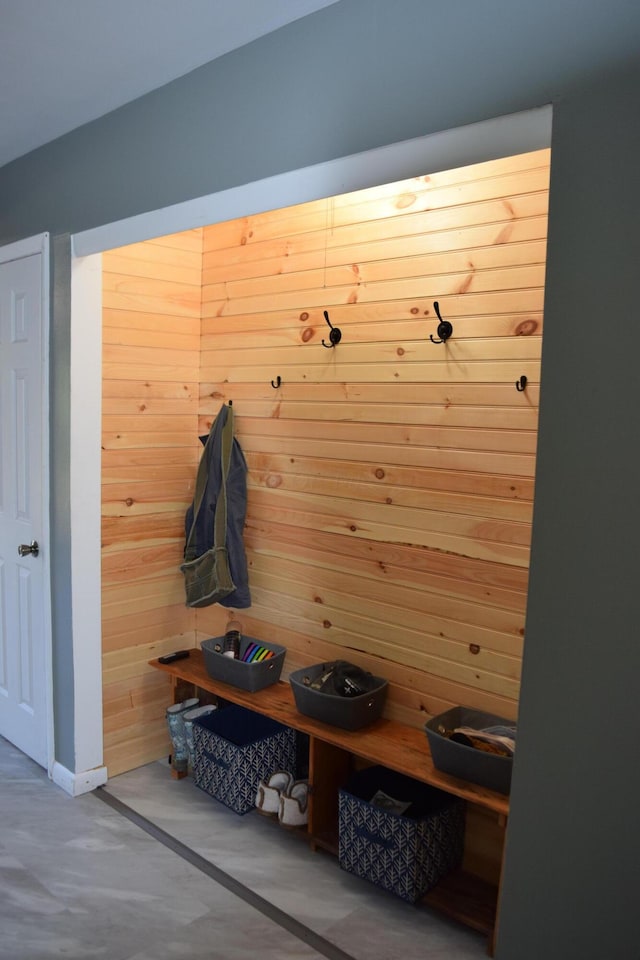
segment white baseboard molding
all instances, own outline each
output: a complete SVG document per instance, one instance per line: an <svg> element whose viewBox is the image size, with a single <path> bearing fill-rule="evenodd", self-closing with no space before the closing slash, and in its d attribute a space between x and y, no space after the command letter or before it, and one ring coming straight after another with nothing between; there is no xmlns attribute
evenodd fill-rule
<svg viewBox="0 0 640 960"><path fill-rule="evenodd" d="M76 797L91 791L107 782L107 768L103 766L78 773L73 773L56 761L52 769L52 780L67 793L72 797Z"/></svg>

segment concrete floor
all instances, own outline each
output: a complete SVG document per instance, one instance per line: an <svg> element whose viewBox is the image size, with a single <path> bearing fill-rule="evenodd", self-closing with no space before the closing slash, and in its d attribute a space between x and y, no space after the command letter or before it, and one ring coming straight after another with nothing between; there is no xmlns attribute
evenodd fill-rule
<svg viewBox="0 0 640 960"><path fill-rule="evenodd" d="M150 835L95 793L72 799L47 779L46 772L0 737L0 957L9 960L41 960L62 957L78 960L184 960L252 958L259 960L401 960L477 960L486 956L486 938L423 907L414 907L341 870L331 855L312 852L303 838L252 812L241 817L205 794L190 779L174 781L166 764L154 763L110 780L104 791L161 829L158 836ZM162 840L176 838L175 850Z"/></svg>

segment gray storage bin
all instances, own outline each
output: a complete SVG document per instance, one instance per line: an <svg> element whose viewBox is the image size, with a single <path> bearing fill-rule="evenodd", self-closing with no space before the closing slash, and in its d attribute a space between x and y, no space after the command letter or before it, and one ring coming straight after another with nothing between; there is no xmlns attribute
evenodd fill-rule
<svg viewBox="0 0 640 960"><path fill-rule="evenodd" d="M305 715L329 724L348 730L356 730L373 722L381 716L387 692L388 681L379 677L371 677L374 687L369 692L351 697L336 695L313 689L308 685L321 675L327 668L327 664L321 663L292 672L289 678L298 711Z"/></svg>
<svg viewBox="0 0 640 960"><path fill-rule="evenodd" d="M515 727L515 723L493 714L464 707L455 707L427 721L425 728L434 764L438 770L483 786L506 795L510 790L513 761L513 757L505 757L485 752L474 747L453 741L442 733L463 726L479 728L497 725L505 725Z"/></svg>
<svg viewBox="0 0 640 960"><path fill-rule="evenodd" d="M240 660L221 654L224 637L213 637L201 642L205 665L208 673L211 677L233 686L250 692L254 692L277 682L280 678L286 652L286 648L275 643L258 641L251 637L243 637L240 646ZM270 659L246 664L241 658L251 643L257 643L275 653Z"/></svg>

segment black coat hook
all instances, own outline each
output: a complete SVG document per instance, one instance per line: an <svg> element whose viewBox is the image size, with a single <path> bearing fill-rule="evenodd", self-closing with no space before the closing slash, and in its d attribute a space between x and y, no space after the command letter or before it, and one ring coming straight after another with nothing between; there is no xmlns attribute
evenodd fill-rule
<svg viewBox="0 0 640 960"><path fill-rule="evenodd" d="M272 379L271 384L274 389L280 388L281 384L281 379L280 375L277 375L275 383Z"/></svg>
<svg viewBox="0 0 640 960"><path fill-rule="evenodd" d="M432 334L429 339L434 343L444 343L453 334L453 327L451 322L442 319L439 309L439 304L436 300L433 305L437 315L439 322L437 330L437 336L441 339L435 340Z"/></svg>
<svg viewBox="0 0 640 960"><path fill-rule="evenodd" d="M330 328L330 336L329 334L330 344L327 344L323 338L322 342L323 346L330 349L340 342L342 334L340 329L332 326L331 322L330 322L328 313L325 309L324 313L324 317Z"/></svg>
<svg viewBox="0 0 640 960"><path fill-rule="evenodd" d="M527 377L523 374L515 384L516 389L518 392L522 392L525 390L527 383Z"/></svg>

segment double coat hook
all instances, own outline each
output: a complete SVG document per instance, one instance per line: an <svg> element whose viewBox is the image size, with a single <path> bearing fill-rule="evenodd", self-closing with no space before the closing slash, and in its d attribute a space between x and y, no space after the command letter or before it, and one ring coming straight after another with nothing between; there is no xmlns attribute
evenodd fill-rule
<svg viewBox="0 0 640 960"><path fill-rule="evenodd" d="M439 321L439 324L437 330L437 335L440 339L434 339L433 335L430 335L430 340L434 343L443 343L450 338L453 332L453 327L451 322L442 319L439 308L439 304L436 300L433 305Z"/></svg>
<svg viewBox="0 0 640 960"><path fill-rule="evenodd" d="M323 338L322 343L323 346L330 349L335 347L340 342L342 334L340 329L336 327L333 327L329 319L328 313L325 309L324 315L325 320L330 328L329 338L330 342L328 345Z"/></svg>

